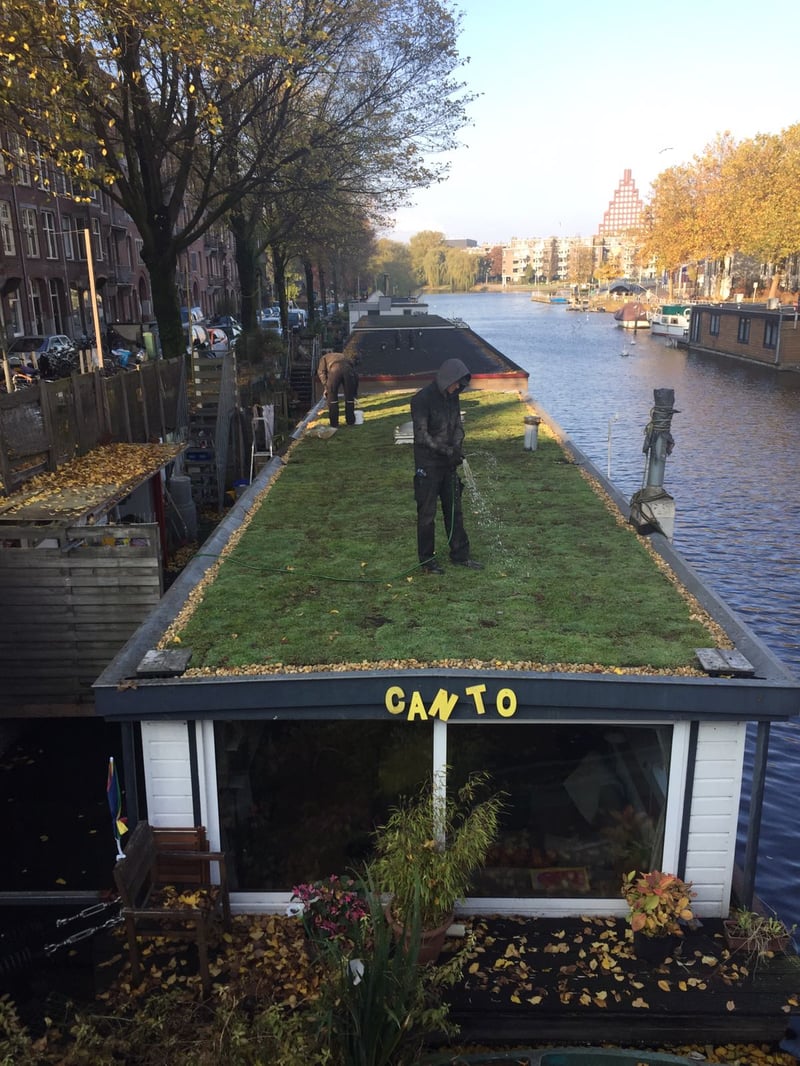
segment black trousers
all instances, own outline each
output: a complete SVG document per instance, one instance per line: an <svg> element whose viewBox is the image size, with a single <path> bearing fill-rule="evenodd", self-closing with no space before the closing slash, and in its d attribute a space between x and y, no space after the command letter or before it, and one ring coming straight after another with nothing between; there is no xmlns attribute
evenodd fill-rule
<svg viewBox="0 0 800 1066"><path fill-rule="evenodd" d="M455 467L428 466L427 468L417 468L414 479L414 490L417 507L417 536L419 561L424 562L435 556L435 526L437 503L441 500L441 507L451 558L455 562L463 562L469 558L469 540L464 528L462 508L463 483Z"/></svg>
<svg viewBox="0 0 800 1066"><path fill-rule="evenodd" d="M344 393L345 403L345 420L348 425L353 425L355 421L355 399L357 394L358 380L355 374L336 368L328 378L325 393L328 403L329 421L331 426L339 426L339 402L338 395L340 387Z"/></svg>

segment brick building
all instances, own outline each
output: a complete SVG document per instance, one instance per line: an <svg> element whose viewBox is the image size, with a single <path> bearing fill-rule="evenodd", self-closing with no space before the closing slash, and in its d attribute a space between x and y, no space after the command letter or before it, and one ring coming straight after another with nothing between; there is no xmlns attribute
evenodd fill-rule
<svg viewBox="0 0 800 1066"><path fill-rule="evenodd" d="M74 338L93 330L90 300L89 256L93 267L101 326L124 324L146 329L152 325L153 311L150 279L141 257L142 240L131 218L104 192L88 186L81 188L32 144L25 144L16 134L0 129L0 142L8 164L0 184L0 330L5 341L27 334L65 334ZM201 307L206 315L238 306L238 283L231 234L222 226L211 229L181 256L177 281L182 306Z"/></svg>

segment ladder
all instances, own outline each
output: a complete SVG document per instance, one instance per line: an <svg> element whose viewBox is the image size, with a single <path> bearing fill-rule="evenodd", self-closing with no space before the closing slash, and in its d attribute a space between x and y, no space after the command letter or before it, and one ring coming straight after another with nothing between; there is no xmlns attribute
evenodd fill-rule
<svg viewBox="0 0 800 1066"><path fill-rule="evenodd" d="M252 437L250 471L250 482L252 483L258 461L258 470L264 462L273 457L274 415L274 405L266 405L254 404L252 410ZM264 444L264 450L259 450L259 434L263 434Z"/></svg>

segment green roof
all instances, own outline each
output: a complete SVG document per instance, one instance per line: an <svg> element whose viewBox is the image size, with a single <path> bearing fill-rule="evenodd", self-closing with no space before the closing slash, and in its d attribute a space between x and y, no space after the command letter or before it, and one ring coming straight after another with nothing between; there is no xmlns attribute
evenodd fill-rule
<svg viewBox="0 0 800 1066"><path fill-rule="evenodd" d="M192 651L189 676L436 667L681 674L697 674L696 648L725 644L721 630L678 583L647 542L632 529L599 485L559 442L546 423L540 427L538 449L524 450L524 416L532 411L516 394L469 390L460 397L466 431L465 518L474 556L486 565L480 573L447 564L442 520L437 523L437 546L446 568L443 577L425 574L417 566L412 446L395 443L395 429L410 419L410 393L386 393L361 399L365 423L329 434L326 421L314 423L290 449L278 473L257 493L243 522L160 644Z"/></svg>

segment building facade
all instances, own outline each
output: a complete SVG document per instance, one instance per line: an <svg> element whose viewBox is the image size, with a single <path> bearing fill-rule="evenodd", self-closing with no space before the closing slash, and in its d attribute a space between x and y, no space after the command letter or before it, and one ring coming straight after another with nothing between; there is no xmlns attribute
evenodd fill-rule
<svg viewBox="0 0 800 1066"><path fill-rule="evenodd" d="M89 186L81 187L47 158L37 146L6 130L0 130L0 142L8 165L0 184L0 330L6 343L22 335L66 334L74 339L93 332L90 275L93 271L101 329L119 323L148 329L152 327L153 307L149 275L141 257L142 240L132 220L105 192ZM207 315L239 305L237 275L231 234L223 227L213 227L182 255L177 282L183 306L200 306Z"/></svg>

